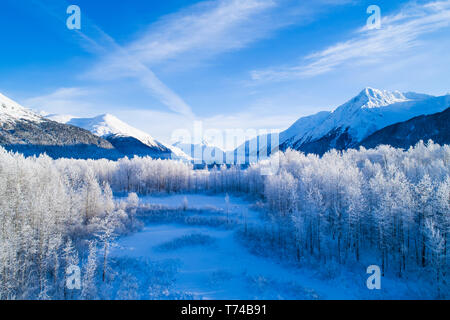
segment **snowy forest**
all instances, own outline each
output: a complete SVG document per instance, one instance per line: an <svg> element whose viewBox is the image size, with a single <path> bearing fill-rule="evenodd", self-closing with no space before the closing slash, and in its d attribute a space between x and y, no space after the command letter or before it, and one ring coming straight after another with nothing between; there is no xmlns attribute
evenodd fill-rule
<svg viewBox="0 0 450 320"><path fill-rule="evenodd" d="M331 266L350 268L357 266L380 265L383 275L427 283L425 297L432 299L448 299L450 295L449 271L450 185L450 147L437 145L430 141L405 150L384 146L368 150L331 151L320 157L290 150L278 153L245 169L223 166L205 170L194 170L192 164L177 161L135 157L117 160L92 160L52 159L46 156L30 157L0 149L0 299L126 299L143 297L135 295L136 286L126 282L127 277L121 273L127 261L117 262L109 255L117 238L140 231L148 219L179 219L190 205L187 201L176 211L165 211L160 207L140 203L141 196L156 194L197 194L236 195L245 197L267 222L264 227L234 220L224 211L215 224L237 224L239 238L252 253L298 266L306 261L315 261L324 268ZM146 285L146 298L161 299L189 298L185 293L171 292L165 281L165 267L146 261L149 265L145 272L153 273ZM67 290L67 268L74 265L81 265L82 289ZM268 168L276 168L273 175L264 175Z"/></svg>

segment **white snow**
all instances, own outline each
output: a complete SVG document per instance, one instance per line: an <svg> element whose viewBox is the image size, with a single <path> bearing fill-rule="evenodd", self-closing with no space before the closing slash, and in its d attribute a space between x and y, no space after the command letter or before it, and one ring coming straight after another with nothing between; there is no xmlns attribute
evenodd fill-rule
<svg viewBox="0 0 450 320"><path fill-rule="evenodd" d="M290 147L298 146L304 143L314 141L323 137L335 129L347 129L354 143L360 142L371 134L387 126L400 122L406 121L416 116L425 115L441 112L450 106L450 95L438 97L413 92L403 93L396 91L379 90L367 87L355 97L337 108L333 112L326 111L300 118L290 127L279 134L279 145ZM267 147L268 135L261 135L259 139L260 150L265 151ZM239 154L244 154L245 150L243 143L237 150ZM256 145L257 138L250 140L250 144ZM272 145L277 141L272 140Z"/></svg>
<svg viewBox="0 0 450 320"><path fill-rule="evenodd" d="M395 123L405 121L417 116L431 114L443 111L450 106L449 101L449 96L437 97L416 93L402 93L398 91L389 91L370 88L365 88L359 95L339 107L332 112L322 112L315 115L299 119L294 125L280 135L280 142L281 144L289 140L293 142L303 142L316 140L324 136L334 129L340 128L344 129L349 128L349 132L355 142L359 142L371 134L378 130Z"/></svg>
<svg viewBox="0 0 450 320"><path fill-rule="evenodd" d="M40 114L50 120L64 124L67 124L71 119L76 118L75 116L66 114L49 114L42 110Z"/></svg>
<svg viewBox="0 0 450 320"><path fill-rule="evenodd" d="M41 117L35 113L0 93L0 122L13 122L17 120L25 120L39 122L43 121L42 117Z"/></svg>
<svg viewBox="0 0 450 320"><path fill-rule="evenodd" d="M324 111L313 115L301 118L296 122L288 129L280 134L280 144L285 142L289 139L295 137L295 141L301 140L305 140L308 134L314 130L315 128L320 126L331 114L331 112Z"/></svg>
<svg viewBox="0 0 450 320"><path fill-rule="evenodd" d="M181 149L175 146L171 146L167 144L160 142L163 145L172 151L172 159L175 160L189 161L192 160L192 157L187 154Z"/></svg>
<svg viewBox="0 0 450 320"><path fill-rule="evenodd" d="M74 118L68 119L67 117L57 116L52 116L51 119L67 121L64 123L83 128L90 131L96 135L102 137L106 137L110 135L127 136L136 138L146 145L153 147L158 147L158 143L148 134L127 124L111 114L105 114L90 118Z"/></svg>
<svg viewBox="0 0 450 320"><path fill-rule="evenodd" d="M144 144L150 147L159 148L162 146L172 151L174 160L190 160L190 157L183 153L180 149L160 142L156 140L150 135L145 132L134 127L124 122L113 115L109 114L104 114L91 118L78 118L67 115L51 115L47 117L50 119L59 122L76 126L87 130L101 137L107 137L111 135L136 138Z"/></svg>
<svg viewBox="0 0 450 320"><path fill-rule="evenodd" d="M319 271L307 267L297 268L284 265L275 259L261 257L251 254L242 243L235 238L235 229L218 228L169 223L149 224L140 232L120 239L112 257L147 258L160 263L175 261L178 269L172 290L193 295L194 299L353 299L380 299L380 293L368 290L365 282L366 278L365 269L355 273L342 271L337 277L324 278ZM144 203L160 204L172 208L181 207L186 196L190 208L218 208L226 210L227 206L224 196L193 195L187 194L161 197L155 196L147 196L140 199ZM259 213L249 208L250 203L240 198L230 197L230 216L242 219L242 212L246 212L249 223L265 223L259 217ZM160 250L161 246L191 235L201 235L212 240L210 245L186 245L175 250ZM407 296L409 288L403 283L383 278L383 284L387 289L388 295L400 297ZM139 277L138 273L132 276Z"/></svg>
<svg viewBox="0 0 450 320"><path fill-rule="evenodd" d="M220 148L210 144L206 141L202 141L202 143L196 144L177 142L172 145L172 147L177 148L183 152L184 154L188 155L193 159L197 160L201 160L209 163L216 161L220 162L223 160L223 156L225 152Z"/></svg>

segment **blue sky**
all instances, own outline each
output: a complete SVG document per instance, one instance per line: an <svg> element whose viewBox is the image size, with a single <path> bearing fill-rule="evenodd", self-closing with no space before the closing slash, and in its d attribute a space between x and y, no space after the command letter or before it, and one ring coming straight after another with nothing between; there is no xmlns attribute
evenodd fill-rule
<svg viewBox="0 0 450 320"><path fill-rule="evenodd" d="M168 143L175 129L192 129L194 121L202 121L204 128L231 129L285 129L301 116L332 109L345 102L367 86L390 90L413 91L442 95L450 91L450 1L373 1L332 0L298 1L288 0L150 1L58 0L2 0L0 7L0 34L2 46L0 53L0 92L28 107L50 113L89 116L110 113ZM66 8L74 3L81 8L81 31L68 30L66 26ZM369 4L381 7L382 27L378 30L368 30L365 25L369 15L366 11Z"/></svg>

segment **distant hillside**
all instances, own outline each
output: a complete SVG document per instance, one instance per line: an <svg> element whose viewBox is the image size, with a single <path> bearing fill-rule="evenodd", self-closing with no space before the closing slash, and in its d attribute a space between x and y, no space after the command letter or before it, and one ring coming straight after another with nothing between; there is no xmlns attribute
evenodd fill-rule
<svg viewBox="0 0 450 320"><path fill-rule="evenodd" d="M178 159L189 160L189 157L177 148L172 146L161 143L145 132L133 127L114 116L110 114L104 114L91 118L78 118L66 115L52 115L46 116L50 119L82 128L88 130L94 134L107 140L121 153L125 156L131 157L136 156L149 156L153 158L166 159Z"/></svg>
<svg viewBox="0 0 450 320"><path fill-rule="evenodd" d="M130 136L114 135L109 135L104 138L111 143L119 152L129 157L138 156L143 157L150 156L151 158L166 159L171 159L173 153L169 149L162 147L151 147L144 143L138 139Z"/></svg>
<svg viewBox="0 0 450 320"><path fill-rule="evenodd" d="M115 149L111 143L99 137L84 129L69 125L61 124L44 118L21 106L5 96L0 94L0 145L6 149L12 151L24 153L26 155L38 155L45 152L50 156L56 158L62 157L81 158L103 158L116 159L122 156Z"/></svg>
<svg viewBox="0 0 450 320"><path fill-rule="evenodd" d="M218 147L211 145L207 141L202 141L202 143L195 144L178 142L174 144L173 143L173 147L177 148L193 159L197 161L201 161L206 164L219 163L224 163L226 160L226 152Z"/></svg>
<svg viewBox="0 0 450 320"><path fill-rule="evenodd" d="M419 116L404 122L394 124L378 131L368 137L361 142L360 145L369 148L373 148L379 145L386 144L398 148L402 148L406 149L414 145L421 140L426 141L430 140L430 139L439 144L450 144L450 108L447 108L445 111L427 116Z"/></svg>
<svg viewBox="0 0 450 320"><path fill-rule="evenodd" d="M370 88L366 88L360 94L339 107L334 111L328 114L320 113L308 119L303 117L289 129L280 135L281 150L291 148L308 153L313 153L321 155L332 149L343 150L356 147L366 138L379 130L396 123L402 122L418 116L432 114L443 111L450 107L450 96L433 97L429 95L414 93L402 93L398 91L387 91ZM305 125L303 119L307 120Z"/></svg>
<svg viewBox="0 0 450 320"><path fill-rule="evenodd" d="M359 94L331 112L327 111L301 118L288 129L279 134L279 149L283 151L289 149L321 155L332 149L341 150L358 147L363 141L378 131L394 124L406 121L418 116L435 114L443 111L450 107L450 95L438 97L419 93L380 90L371 88L364 88ZM259 150L252 150L253 155L258 151L275 150L276 146L267 147L267 136L256 137L252 142L258 141ZM436 141L441 141L438 136L444 132L434 134L431 130L429 136L435 136ZM245 149L241 145L236 152L244 152ZM442 130L449 129L443 123ZM404 145L409 145L409 140L405 140ZM389 139L380 139L385 141L389 144ZM377 146L374 139L372 146ZM423 140L427 134L422 134ZM416 136L421 136L419 131ZM416 140L411 137L411 141ZM400 136L398 143L400 144Z"/></svg>

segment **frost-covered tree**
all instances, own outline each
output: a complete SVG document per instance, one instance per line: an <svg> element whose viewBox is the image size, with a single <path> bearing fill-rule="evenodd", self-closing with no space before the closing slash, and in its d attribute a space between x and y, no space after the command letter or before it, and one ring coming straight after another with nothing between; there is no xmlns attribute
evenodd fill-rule
<svg viewBox="0 0 450 320"><path fill-rule="evenodd" d="M0 299L77 298L77 294L67 291L65 284L65 269L69 264L85 262L83 269L89 270L87 281L95 281L93 269L98 270L99 277L107 282L110 247L118 234L132 230L135 223L134 216L139 207L138 194L202 192L228 194L245 194L257 201L271 219L268 228L252 240L261 242L261 246L272 245L272 254L278 252L283 258L300 260L310 257L323 264L379 262L384 272L401 276L412 271L435 283L440 297L448 297L449 244L450 212L450 147L421 142L407 151L386 146L365 150L331 151L320 157L287 150L244 169L236 165L216 167L195 171L192 165L178 161L156 160L146 157L125 158L117 161L60 159L53 160L46 156L26 158L22 155L7 152L0 147ZM128 192L128 198L121 201L114 201L113 192ZM96 236L99 241L97 251L85 244ZM84 290L80 297L93 298L100 293ZM244 233L251 237L251 228Z"/></svg>
<svg viewBox="0 0 450 320"><path fill-rule="evenodd" d="M83 277L82 284L81 299L88 300L92 300L97 298L97 290L96 275L98 267L97 254L97 244L93 241L89 241L89 252L88 256L87 261L83 269Z"/></svg>

